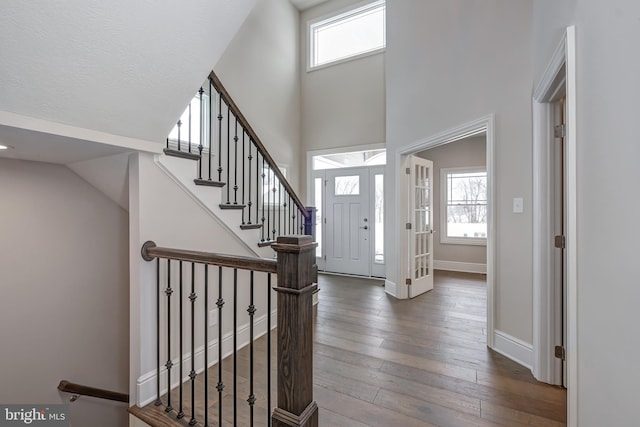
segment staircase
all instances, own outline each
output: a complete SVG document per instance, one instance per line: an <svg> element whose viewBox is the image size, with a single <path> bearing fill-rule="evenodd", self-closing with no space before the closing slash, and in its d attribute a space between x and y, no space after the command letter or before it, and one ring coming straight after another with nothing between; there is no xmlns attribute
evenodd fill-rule
<svg viewBox="0 0 640 427"><path fill-rule="evenodd" d="M312 302L317 291L314 234L315 209L304 206L286 179L286 172L280 169L213 71L178 121L167 139L163 154L155 159L155 164L225 229L212 234L213 239L238 237L254 256L197 251L190 248L159 247L151 240L142 246L142 258L149 262L140 267L142 297L140 302L143 360L155 360L153 371L141 366L136 403L129 412L149 426L214 425L318 426L318 414L312 391L312 321ZM177 221L190 221L180 214L180 207L166 202L162 210L178 213ZM164 239L180 235L172 228Z"/></svg>
<svg viewBox="0 0 640 427"><path fill-rule="evenodd" d="M312 222L315 210L304 206L285 177L285 171L280 169L214 72L211 72L205 85L201 87L167 139L163 157L159 161L160 166L200 200L213 213L224 220L241 239L256 248L256 255L265 256L273 255L271 251L257 250L274 244L278 236L293 234L312 234Z"/></svg>

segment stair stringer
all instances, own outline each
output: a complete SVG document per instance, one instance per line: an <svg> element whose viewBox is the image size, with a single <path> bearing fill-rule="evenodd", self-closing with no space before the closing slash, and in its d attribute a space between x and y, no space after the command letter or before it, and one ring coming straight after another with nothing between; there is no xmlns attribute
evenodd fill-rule
<svg viewBox="0 0 640 427"><path fill-rule="evenodd" d="M222 209L218 206L222 203L223 188L196 185L193 178L197 176L197 163L192 160L163 155L156 155L154 160L157 166L197 203L204 209L225 229L239 238L247 248L256 256L264 258L273 258L275 253L270 246L264 247L259 247L261 229L254 229L244 230L240 229L242 214L240 210L230 209Z"/></svg>

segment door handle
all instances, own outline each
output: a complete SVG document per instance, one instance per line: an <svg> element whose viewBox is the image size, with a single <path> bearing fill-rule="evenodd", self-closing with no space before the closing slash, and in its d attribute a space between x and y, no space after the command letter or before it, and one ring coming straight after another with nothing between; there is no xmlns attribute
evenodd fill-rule
<svg viewBox="0 0 640 427"><path fill-rule="evenodd" d="M366 225L362 227L359 228L366 230L368 230L369 227Z"/></svg>

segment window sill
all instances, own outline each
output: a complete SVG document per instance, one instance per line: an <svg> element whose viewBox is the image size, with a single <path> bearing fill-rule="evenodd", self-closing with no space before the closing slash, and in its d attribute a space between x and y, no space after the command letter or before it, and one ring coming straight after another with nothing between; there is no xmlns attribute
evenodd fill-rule
<svg viewBox="0 0 640 427"><path fill-rule="evenodd" d="M440 241L441 244L466 245L473 246L486 246L487 242L486 238L454 238L448 237L450 238L442 238Z"/></svg>
<svg viewBox="0 0 640 427"><path fill-rule="evenodd" d="M341 59L315 66L308 65L307 69L307 73L323 69L337 65L342 64L356 60L379 54L384 53L387 47L377 49Z"/></svg>

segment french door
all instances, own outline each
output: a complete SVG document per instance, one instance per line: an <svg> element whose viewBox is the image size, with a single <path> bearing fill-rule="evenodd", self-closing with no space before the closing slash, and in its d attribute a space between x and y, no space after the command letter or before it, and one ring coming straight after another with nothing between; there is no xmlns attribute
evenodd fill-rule
<svg viewBox="0 0 640 427"><path fill-rule="evenodd" d="M408 156L409 167L407 168L409 181L408 197L409 201L409 216L407 224L408 236L408 251L409 255L407 277L406 283L409 287L409 299L433 289L433 211L432 207L433 187L433 165L432 161L415 156Z"/></svg>

